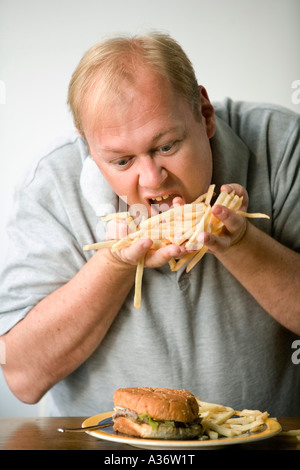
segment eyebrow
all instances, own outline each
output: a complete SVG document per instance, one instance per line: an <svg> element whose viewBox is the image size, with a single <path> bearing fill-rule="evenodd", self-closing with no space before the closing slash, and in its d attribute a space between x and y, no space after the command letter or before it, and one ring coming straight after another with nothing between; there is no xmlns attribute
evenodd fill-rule
<svg viewBox="0 0 300 470"><path fill-rule="evenodd" d="M171 132L181 130L185 136L186 130L184 127L178 126L173 126L171 127L165 128L161 130L155 134L154 135L151 140L150 147L151 147L157 143L163 136ZM126 154L127 152L128 151L120 149L116 149L109 147L102 147L98 150L119 154Z"/></svg>
<svg viewBox="0 0 300 470"><path fill-rule="evenodd" d="M153 144L159 140L160 138L169 133L174 131L178 131L179 130L179 126L174 126L172 127L166 128L160 131L156 134L153 137L151 143L152 141L152 145Z"/></svg>

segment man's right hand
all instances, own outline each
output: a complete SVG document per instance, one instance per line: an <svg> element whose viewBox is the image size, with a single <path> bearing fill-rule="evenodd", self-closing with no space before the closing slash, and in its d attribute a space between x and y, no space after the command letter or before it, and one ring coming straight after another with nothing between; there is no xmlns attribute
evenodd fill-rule
<svg viewBox="0 0 300 470"><path fill-rule="evenodd" d="M146 255L145 260L145 267L159 267L165 264L174 257L180 257L187 253L183 245L181 247L174 244L170 244L155 250L151 248L153 243L151 239L144 238L137 241L130 246L122 248L121 249L111 253L114 258L122 263L133 265L137 265L139 260ZM113 220L108 223L106 229L106 240L118 238L119 239L125 237L128 232L127 223L123 220Z"/></svg>

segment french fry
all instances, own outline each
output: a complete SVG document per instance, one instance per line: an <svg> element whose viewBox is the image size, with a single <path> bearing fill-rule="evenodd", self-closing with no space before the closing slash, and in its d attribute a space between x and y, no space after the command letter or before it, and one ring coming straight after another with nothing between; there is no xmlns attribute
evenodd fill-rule
<svg viewBox="0 0 300 470"><path fill-rule="evenodd" d="M206 429L212 430L222 436L229 437L233 437L239 434L238 433L238 432L231 428L225 426L219 425L210 420L204 419L202 421L202 426Z"/></svg>
<svg viewBox="0 0 300 470"><path fill-rule="evenodd" d="M279 434L280 437L282 437L290 439L298 439L296 440L300 441L300 429L295 429L297 430L281 431Z"/></svg>
<svg viewBox="0 0 300 470"><path fill-rule="evenodd" d="M214 194L215 185L213 184L214 185L210 185L210 186L207 193L205 197L205 205L210 205L211 200Z"/></svg>
<svg viewBox="0 0 300 470"><path fill-rule="evenodd" d="M123 212L107 215L101 218L104 221L108 221L122 219L127 222L128 232L127 236L117 240L110 240L83 246L84 251L110 248L113 253L130 245L143 238L150 238L153 242L151 249L159 249L163 246L174 243L179 246L184 243L187 250L194 250L180 258L169 260L169 266L172 271L177 271L186 265L186 271L189 272L194 268L208 251L208 248L197 242L198 236L203 232L207 231L216 235L220 234L223 228L223 224L211 212L212 207L211 202L214 195L215 185L210 185L207 192L199 196L194 202L180 206L173 207L169 210L143 220L137 226L129 212ZM240 210L242 203L242 197L237 196L234 191L230 193L223 191L218 196L214 204L218 204L223 205L234 211L241 216L251 218L270 218L265 214L258 213L250 214ZM141 306L141 295L143 271L145 258L138 263L135 284L135 304Z"/></svg>
<svg viewBox="0 0 300 470"><path fill-rule="evenodd" d="M240 412L240 415L245 416L254 416L256 417L261 415L261 411L257 410L251 410L245 409Z"/></svg>
<svg viewBox="0 0 300 470"><path fill-rule="evenodd" d="M249 218L264 218L269 219L269 216L265 214L261 213L249 213L237 210L236 213L244 217Z"/></svg>
<svg viewBox="0 0 300 470"><path fill-rule="evenodd" d="M186 249L191 249L201 232L205 232L208 226L209 221L211 214L211 206L208 206L203 216L200 221L197 225L194 232L186 244Z"/></svg>
<svg viewBox="0 0 300 470"><path fill-rule="evenodd" d="M208 249L207 247L203 246L195 255L188 264L186 270L187 273L190 272L193 267L200 261L203 256L207 253Z"/></svg>
<svg viewBox="0 0 300 470"><path fill-rule="evenodd" d="M143 275L144 265L145 256L139 260L137 267L135 281L135 290L134 301L134 305L137 309L141 308L141 297L142 279Z"/></svg>
<svg viewBox="0 0 300 470"><path fill-rule="evenodd" d="M245 436L251 432L261 431L270 414L266 411L262 412L258 410L247 410L237 411L230 407L218 404L201 401L197 398L199 409L199 415L202 419L201 423L204 429L203 435L210 439L229 438L240 436ZM296 430L295 436L298 435Z"/></svg>
<svg viewBox="0 0 300 470"><path fill-rule="evenodd" d="M227 424L229 419L235 414L235 410L231 408L229 408L225 410L225 411L217 413L213 417L214 422L217 424L221 425L225 423Z"/></svg>
<svg viewBox="0 0 300 470"><path fill-rule="evenodd" d="M116 240L106 240L108 241L99 242L92 244L88 245L84 245L83 248L84 251L95 250L103 249L104 248L111 247L118 241Z"/></svg>
<svg viewBox="0 0 300 470"><path fill-rule="evenodd" d="M130 213L128 212L115 212L117 213L112 213L105 216L101 217L101 220L105 221L109 221L115 219L126 219L131 218Z"/></svg>
<svg viewBox="0 0 300 470"><path fill-rule="evenodd" d="M229 418L227 421L228 424L241 425L243 425L251 423L255 421L255 417L254 415L252 416L244 416L233 418Z"/></svg>
<svg viewBox="0 0 300 470"><path fill-rule="evenodd" d="M218 432L214 431L210 429L208 429L207 428L206 433L210 440L218 439L219 435Z"/></svg>
<svg viewBox="0 0 300 470"><path fill-rule="evenodd" d="M201 414L203 412L209 411L214 413L219 412L221 412L226 410L226 408L224 405L201 401L198 399L197 399L200 409Z"/></svg>

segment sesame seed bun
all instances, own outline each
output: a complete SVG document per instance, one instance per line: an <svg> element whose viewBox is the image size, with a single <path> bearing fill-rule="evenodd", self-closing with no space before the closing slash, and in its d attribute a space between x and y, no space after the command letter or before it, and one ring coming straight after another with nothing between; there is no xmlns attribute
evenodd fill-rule
<svg viewBox="0 0 300 470"><path fill-rule="evenodd" d="M201 427L199 419L199 407L194 395L185 390L142 387L134 388L123 388L116 390L113 396L115 408L115 410L121 409L123 414L119 416L117 412L114 419L114 430L126 434L147 438L174 439L188 439L193 438L199 435L201 431ZM139 419L140 415L146 415L159 424L155 428ZM170 427L170 422L175 423Z"/></svg>

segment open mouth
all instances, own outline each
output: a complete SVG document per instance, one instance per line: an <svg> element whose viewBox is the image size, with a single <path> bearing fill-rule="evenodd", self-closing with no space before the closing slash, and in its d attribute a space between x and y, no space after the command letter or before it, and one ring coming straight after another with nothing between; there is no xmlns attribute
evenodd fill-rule
<svg viewBox="0 0 300 470"><path fill-rule="evenodd" d="M177 194L171 193L173 194L167 194L153 198L148 199L149 203L151 207L151 214L155 214L164 212L172 208L173 206L173 202L174 198L180 196Z"/></svg>

